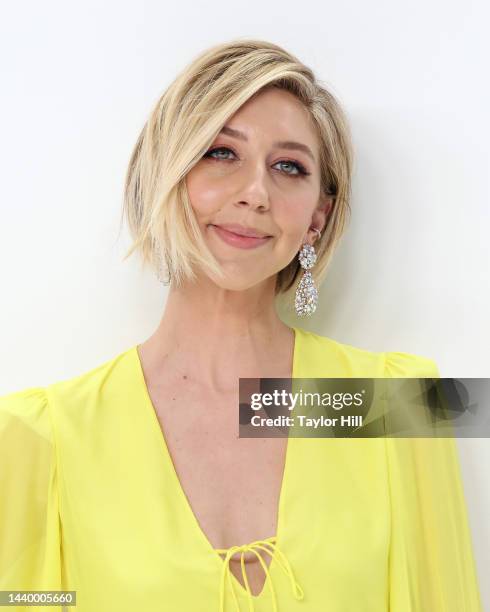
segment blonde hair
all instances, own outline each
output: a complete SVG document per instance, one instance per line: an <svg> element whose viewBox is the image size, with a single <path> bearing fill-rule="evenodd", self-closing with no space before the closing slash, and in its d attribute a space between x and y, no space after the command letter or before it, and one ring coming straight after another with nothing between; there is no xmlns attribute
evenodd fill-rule
<svg viewBox="0 0 490 612"><path fill-rule="evenodd" d="M194 266L198 265L219 277L223 274L217 261L207 247L194 214L185 185L185 176L205 153L225 123L251 96L268 87L276 87L294 94L309 112L318 132L320 147L321 187L323 195L333 195L333 205L321 236L315 243L317 262L312 271L316 282L322 281L334 250L344 231L350 211L351 179L353 156L347 120L336 98L318 82L313 71L284 49L267 41L251 39L236 39L208 49L191 62L176 78L156 103L140 134L132 153L125 180L122 216L126 218L133 241L123 260L139 249L144 264L149 263L160 277L163 269L169 277L167 281L179 285L185 280L195 280ZM286 292L300 276L300 265L296 256L277 276L275 294Z"/></svg>

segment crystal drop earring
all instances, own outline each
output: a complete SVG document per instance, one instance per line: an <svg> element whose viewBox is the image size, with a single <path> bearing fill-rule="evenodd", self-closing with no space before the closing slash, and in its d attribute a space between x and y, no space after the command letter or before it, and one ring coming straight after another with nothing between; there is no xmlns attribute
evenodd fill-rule
<svg viewBox="0 0 490 612"><path fill-rule="evenodd" d="M299 317L310 316L315 312L318 302L318 292L313 279L310 269L316 264L317 256L313 244L304 243L298 255L300 266L304 269L303 277L298 285L295 296L295 309L296 313ZM313 228L318 234L318 238L322 235L318 229Z"/></svg>

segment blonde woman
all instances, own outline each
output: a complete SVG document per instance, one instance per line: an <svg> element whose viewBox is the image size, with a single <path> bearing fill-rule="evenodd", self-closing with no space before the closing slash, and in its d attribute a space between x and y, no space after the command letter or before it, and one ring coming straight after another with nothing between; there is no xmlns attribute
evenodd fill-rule
<svg viewBox="0 0 490 612"><path fill-rule="evenodd" d="M338 101L300 60L275 44L259 40L235 40L211 48L195 59L171 84L151 112L132 153L125 188L124 213L134 240L128 255L136 251L170 288L160 325L148 339L76 378L10 393L0 399L0 589L76 590L78 612L190 611L335 612L478 612L480 603L455 443L449 439L311 439L296 437L238 438L238 378L277 377L438 377L437 367L431 359L402 352L373 353L284 323L276 313L276 299L286 299L301 318L313 313L317 303L317 290L345 227L349 211L352 153L348 125Z"/></svg>

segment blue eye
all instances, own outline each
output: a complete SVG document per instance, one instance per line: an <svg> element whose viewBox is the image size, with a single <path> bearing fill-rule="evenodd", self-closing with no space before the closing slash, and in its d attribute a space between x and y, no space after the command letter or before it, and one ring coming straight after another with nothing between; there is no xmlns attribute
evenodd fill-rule
<svg viewBox="0 0 490 612"><path fill-rule="evenodd" d="M233 153L231 150L225 147L220 147L209 150L204 157L212 157L212 154L218 152L227 151ZM214 159L225 159L227 158L220 157L216 158L215 156Z"/></svg>
<svg viewBox="0 0 490 612"><path fill-rule="evenodd" d="M283 164L290 165L291 167L296 168L297 172L292 172L282 171L282 173L288 176L294 177L303 176L308 176L310 173L306 171L305 167L298 162L291 160L281 160L274 165ZM205 153L204 157L210 158L216 161L227 161L231 158L225 157L214 157L214 153L227 152L231 153L235 155L233 151L227 147L216 147L211 149Z"/></svg>
<svg viewBox="0 0 490 612"><path fill-rule="evenodd" d="M281 164L288 164L296 168L297 172L297 174L307 175L309 174L303 166L297 162L295 162L288 160L284 160L276 163ZM294 173L286 172L286 174L294 175Z"/></svg>

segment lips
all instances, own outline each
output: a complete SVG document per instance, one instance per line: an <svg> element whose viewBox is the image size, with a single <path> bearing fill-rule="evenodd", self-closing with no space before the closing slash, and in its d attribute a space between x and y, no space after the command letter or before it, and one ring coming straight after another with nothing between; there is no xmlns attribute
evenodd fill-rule
<svg viewBox="0 0 490 612"><path fill-rule="evenodd" d="M211 224L208 226L222 241L231 246L242 249L250 249L258 247L268 242L273 237L268 235L262 235L259 237L239 234L229 230L222 226ZM252 232L257 234L256 230L250 230ZM238 230L243 232L243 229ZM227 225L226 228L231 227Z"/></svg>
<svg viewBox="0 0 490 612"><path fill-rule="evenodd" d="M238 224L222 224L216 225L212 224L216 227L219 227L224 230L240 236L245 236L255 238L261 238L270 237L270 235L265 232L258 230L258 229L240 225Z"/></svg>

